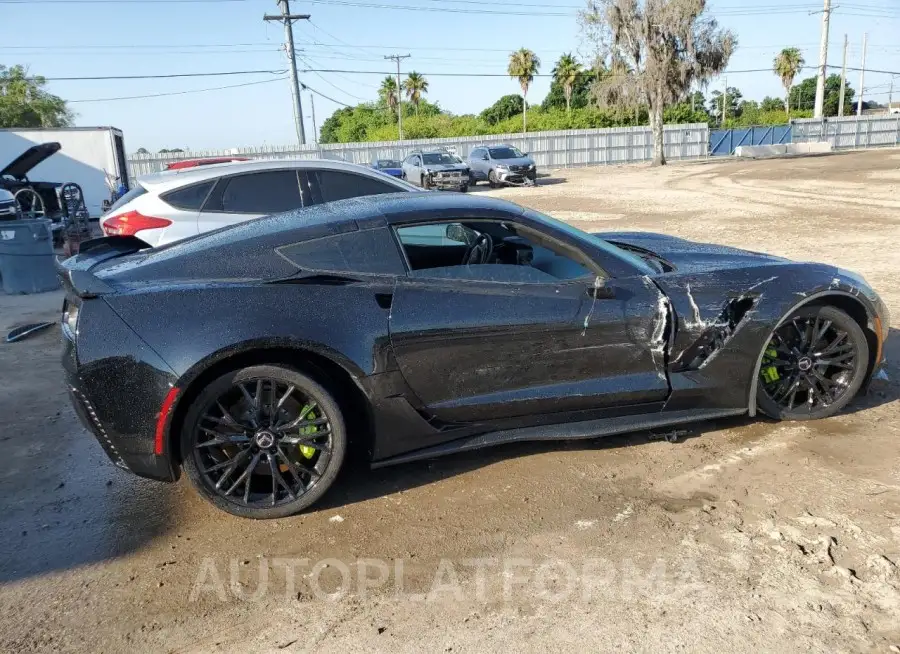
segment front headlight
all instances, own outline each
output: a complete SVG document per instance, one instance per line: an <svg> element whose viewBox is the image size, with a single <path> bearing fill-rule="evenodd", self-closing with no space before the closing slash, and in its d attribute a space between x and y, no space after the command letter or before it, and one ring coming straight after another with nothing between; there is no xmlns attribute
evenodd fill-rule
<svg viewBox="0 0 900 654"><path fill-rule="evenodd" d="M532 163L528 165L528 169L531 170L533 170L535 168L535 164L533 163Z"/></svg>
<svg viewBox="0 0 900 654"><path fill-rule="evenodd" d="M504 170L508 170L508 166L503 164L498 164L497 167L497 169L502 171Z"/></svg>

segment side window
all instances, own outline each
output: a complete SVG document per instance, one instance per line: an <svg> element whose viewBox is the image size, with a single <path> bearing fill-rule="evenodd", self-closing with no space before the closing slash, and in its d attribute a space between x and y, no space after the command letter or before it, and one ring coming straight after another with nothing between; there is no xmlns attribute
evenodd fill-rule
<svg viewBox="0 0 900 654"><path fill-rule="evenodd" d="M404 275L404 267L398 250L392 237L390 227L379 228L323 237L277 248L279 254L302 270L320 272Z"/></svg>
<svg viewBox="0 0 900 654"><path fill-rule="evenodd" d="M208 181L172 191L162 195L161 198L168 204L176 208L186 210L199 211L213 186L215 180Z"/></svg>
<svg viewBox="0 0 900 654"><path fill-rule="evenodd" d="M461 221L399 227L396 232L412 276L450 278L527 283L554 283L564 280L593 277L596 273L591 270L590 263L582 253L557 243L547 236L508 222L476 221Z"/></svg>
<svg viewBox="0 0 900 654"><path fill-rule="evenodd" d="M349 173L321 169L318 173L319 184L323 202L328 202L363 196L398 192L400 189L388 183L365 176Z"/></svg>
<svg viewBox="0 0 900 654"><path fill-rule="evenodd" d="M475 159L479 159L483 156L484 152L484 150L480 148L476 148L471 154L471 158Z"/></svg>
<svg viewBox="0 0 900 654"><path fill-rule="evenodd" d="M206 210L231 213L270 214L301 208L303 205L296 170L282 170L245 174L223 179L219 182L222 189L220 197L215 198L211 197Z"/></svg>

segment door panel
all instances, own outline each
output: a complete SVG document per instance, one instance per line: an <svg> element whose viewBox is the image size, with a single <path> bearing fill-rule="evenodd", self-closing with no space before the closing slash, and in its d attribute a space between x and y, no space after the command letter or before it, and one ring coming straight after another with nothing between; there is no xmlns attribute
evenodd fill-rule
<svg viewBox="0 0 900 654"><path fill-rule="evenodd" d="M651 316L656 314L656 298L641 283L616 285L617 299L591 299L586 292L591 285L583 280L553 284L517 284L477 281L400 279L395 290L390 322L392 346L402 374L429 414L446 421L465 422L654 402L665 398L669 392L662 361L655 362L646 339L636 340L638 332L643 336Z"/></svg>

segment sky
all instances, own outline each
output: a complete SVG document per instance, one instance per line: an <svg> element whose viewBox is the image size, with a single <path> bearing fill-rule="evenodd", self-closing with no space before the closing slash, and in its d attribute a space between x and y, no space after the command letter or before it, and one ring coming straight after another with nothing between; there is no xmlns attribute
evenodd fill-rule
<svg viewBox="0 0 900 654"><path fill-rule="evenodd" d="M262 21L265 13L278 13L276 0L0 0L0 65L24 64L35 74L49 78L48 90L71 102L79 126L116 126L124 131L127 150L174 148L195 149L296 144L282 25ZM540 74L548 75L561 53L586 54L575 17L582 0L525 0L514 2L481 2L477 0L292 0L291 13L310 13L311 21L297 21L294 29L298 60L301 81L319 94L301 93L307 136L313 135L313 108L317 128L337 108L375 99L380 80L397 66L384 55L409 54L400 72L419 71L429 80L427 99L454 113L477 113L505 94L519 92L518 83L505 75L509 52L524 46L536 52L542 63ZM729 65L728 86L738 87L747 99L784 95L779 79L770 72L774 56L782 47L799 46L808 64L800 78L816 73L821 31L821 0L712 0L710 13L737 35L739 46ZM867 70L897 71L894 100L900 99L900 0L835 0L830 29L828 64L840 66L845 32L850 40L848 67L860 67L863 32L868 32ZM136 76L245 71L275 71L250 74L126 80L53 80L62 77ZM887 102L891 74L866 72L866 99ZM529 91L529 103L540 103L550 87L550 77L538 77ZM852 88L859 89L859 72L847 73ZM724 86L723 77L711 82L710 90Z"/></svg>

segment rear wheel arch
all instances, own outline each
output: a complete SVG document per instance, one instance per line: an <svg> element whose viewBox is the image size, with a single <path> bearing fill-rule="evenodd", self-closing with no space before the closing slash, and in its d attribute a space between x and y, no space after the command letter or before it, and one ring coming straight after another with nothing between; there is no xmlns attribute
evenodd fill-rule
<svg viewBox="0 0 900 654"><path fill-rule="evenodd" d="M344 417L349 436L349 454L368 456L372 449L373 421L369 401L357 378L346 365L336 361L333 357L299 345L270 347L250 346L225 355L213 355L187 373L178 384L182 389L173 408L166 440L167 451L174 463L181 464L181 450L182 428L190 407L205 386L226 373L248 367L260 365L278 365L285 366L307 375L320 384L334 396Z"/></svg>
<svg viewBox="0 0 900 654"><path fill-rule="evenodd" d="M832 306L842 310L852 317L859 325L866 337L869 351L869 358L868 367L862 389L864 390L877 364L877 354L878 338L870 326L872 317L868 309L858 297L844 291L836 290L826 290L803 299L784 313L773 328L767 335L759 352L751 381L748 403L748 412L751 417L757 414L757 391L758 379L764 352L775 331L791 314L801 308L813 305L826 306Z"/></svg>

